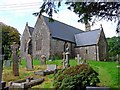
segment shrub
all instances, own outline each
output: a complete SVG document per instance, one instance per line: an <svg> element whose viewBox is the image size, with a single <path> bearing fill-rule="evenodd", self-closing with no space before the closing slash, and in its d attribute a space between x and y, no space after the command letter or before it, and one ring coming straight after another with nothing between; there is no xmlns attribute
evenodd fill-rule
<svg viewBox="0 0 120 90"><path fill-rule="evenodd" d="M96 84L100 82L97 76L98 76L98 72L97 74L89 65L85 64L80 64L82 65L78 65L74 67L69 67L69 68L58 71L55 75L53 84L57 90L58 89L62 90L69 89L85 89L87 85L88 86L96 86Z"/></svg>

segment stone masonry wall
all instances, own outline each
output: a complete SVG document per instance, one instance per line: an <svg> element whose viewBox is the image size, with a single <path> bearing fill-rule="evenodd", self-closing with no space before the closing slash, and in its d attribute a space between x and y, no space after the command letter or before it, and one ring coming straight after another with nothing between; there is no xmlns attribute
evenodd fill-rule
<svg viewBox="0 0 120 90"><path fill-rule="evenodd" d="M33 54L33 58L37 58L40 59L40 56L43 55L44 55L48 58L50 54L50 33L46 24L44 21L44 19L41 15L41 17L38 17L37 22L36 22L32 36L32 41L33 49L32 47Z"/></svg>
<svg viewBox="0 0 120 90"><path fill-rule="evenodd" d="M76 48L75 51L76 55L79 54L81 55L79 56L83 58L81 59L92 60L96 60L96 46L94 44L94 46L80 47Z"/></svg>
<svg viewBox="0 0 120 90"><path fill-rule="evenodd" d="M102 61L107 59L107 42L104 34L103 31L102 31L100 36L98 46L99 44L99 55L101 61L102 59Z"/></svg>
<svg viewBox="0 0 120 90"><path fill-rule="evenodd" d="M24 59L26 58L25 54L26 56L26 49L27 47L26 46L27 42L31 37L28 31L28 30L27 26L26 26L22 36L21 38L20 47L20 56L23 60Z"/></svg>
<svg viewBox="0 0 120 90"><path fill-rule="evenodd" d="M62 58L62 55L65 50L65 42L67 41L64 41L56 39L51 38L50 44L51 42L50 46L51 45L50 49L51 57L58 57ZM75 44L68 42L67 43L69 44L70 50L70 57L74 57L74 53L75 49L74 48Z"/></svg>

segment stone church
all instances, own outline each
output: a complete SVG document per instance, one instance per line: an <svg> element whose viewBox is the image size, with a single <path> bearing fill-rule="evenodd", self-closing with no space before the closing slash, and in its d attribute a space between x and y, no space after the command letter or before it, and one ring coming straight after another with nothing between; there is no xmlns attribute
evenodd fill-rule
<svg viewBox="0 0 120 90"><path fill-rule="evenodd" d="M31 54L32 57L40 59L40 55L44 55L49 59L56 57L62 57L62 55L65 50L66 45L70 46L69 47L70 55L71 58L74 58L78 53L82 59L94 60L98 61L101 60L105 60L107 55L107 42L104 33L103 28L101 28L93 30L88 29L87 31L83 31L74 27L63 23L56 20L53 22L49 22L49 18L44 16L39 16L34 27L35 28L28 26L28 24L27 22L23 33L23 34L21 38L21 48L20 46L21 52L21 57L25 59L27 54Z"/></svg>

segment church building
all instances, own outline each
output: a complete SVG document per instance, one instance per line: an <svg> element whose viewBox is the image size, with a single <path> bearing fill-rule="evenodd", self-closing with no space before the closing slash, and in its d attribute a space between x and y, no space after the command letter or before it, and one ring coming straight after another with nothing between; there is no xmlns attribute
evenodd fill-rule
<svg viewBox="0 0 120 90"><path fill-rule="evenodd" d="M23 34L21 38L21 57L25 59L27 54L31 54L32 57L40 59L40 55L44 55L49 59L57 57L62 57L63 52L65 52L65 48L67 44L69 46L70 56L72 58L73 58L79 54L82 59L93 60L99 61L104 60L107 58L107 43L106 38L104 34L103 28L92 30L89 28L85 31L81 30L69 25L63 23L56 20L53 21L55 22L49 22L49 18L44 16L39 16L34 27L34 28L29 26L27 22L23 33Z"/></svg>

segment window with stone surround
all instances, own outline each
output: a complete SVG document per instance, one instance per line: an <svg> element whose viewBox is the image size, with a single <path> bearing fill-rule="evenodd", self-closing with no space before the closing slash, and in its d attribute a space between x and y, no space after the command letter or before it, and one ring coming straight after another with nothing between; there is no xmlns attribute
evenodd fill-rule
<svg viewBox="0 0 120 90"><path fill-rule="evenodd" d="M40 32L36 33L36 51L37 51L41 50L42 46L42 36Z"/></svg>

